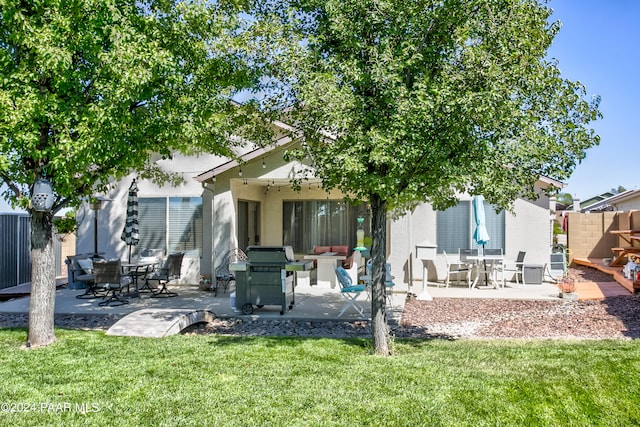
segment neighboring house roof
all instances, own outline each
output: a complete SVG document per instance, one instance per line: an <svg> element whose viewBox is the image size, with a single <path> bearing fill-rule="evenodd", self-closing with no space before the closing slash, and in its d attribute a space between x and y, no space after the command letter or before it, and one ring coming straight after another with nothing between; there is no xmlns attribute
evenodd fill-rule
<svg viewBox="0 0 640 427"><path fill-rule="evenodd" d="M610 193L603 193L606 194L611 194L610 196L594 202L585 206L581 206L581 212L592 212L605 211L616 210L615 205L628 200L640 197L640 190L628 190L621 193L616 194Z"/></svg>
<svg viewBox="0 0 640 427"><path fill-rule="evenodd" d="M567 185L566 184L558 180L548 177L544 176L540 176L539 180L547 184L554 186L558 188L563 188Z"/></svg>
<svg viewBox="0 0 640 427"><path fill-rule="evenodd" d="M588 208L605 200L610 198L615 195L615 193L609 192L605 192L598 195L590 197L590 198L580 201L580 209L583 211ZM574 208L574 204L570 204L566 209L572 211Z"/></svg>

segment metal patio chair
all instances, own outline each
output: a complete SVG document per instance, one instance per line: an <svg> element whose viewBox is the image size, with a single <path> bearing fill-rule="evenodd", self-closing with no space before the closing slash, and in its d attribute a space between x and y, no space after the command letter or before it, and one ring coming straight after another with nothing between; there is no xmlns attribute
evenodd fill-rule
<svg viewBox="0 0 640 427"><path fill-rule="evenodd" d="M128 277L122 277L122 271L121 262L118 260L114 261L97 261L93 263L94 286L99 289L103 289L106 293L102 301L98 302L100 306L117 306L129 303L127 299L123 297L122 292L123 288L127 286L130 282Z"/></svg>
<svg viewBox="0 0 640 427"><path fill-rule="evenodd" d="M225 293L228 291L230 282L235 280L235 275L229 270L229 265L235 262L241 261L245 261L248 259L246 253L242 250L238 248L231 250L224 255L222 262L215 270L215 284L213 284L212 289L214 292L214 296L216 296L221 286Z"/></svg>
<svg viewBox="0 0 640 427"><path fill-rule="evenodd" d="M163 266L159 268L146 278L147 283L150 281L157 281L158 283L159 289L153 291L151 297L174 297L178 295L176 292L169 291L166 285L173 280L179 279L181 275L181 270L184 253L175 253L168 256Z"/></svg>

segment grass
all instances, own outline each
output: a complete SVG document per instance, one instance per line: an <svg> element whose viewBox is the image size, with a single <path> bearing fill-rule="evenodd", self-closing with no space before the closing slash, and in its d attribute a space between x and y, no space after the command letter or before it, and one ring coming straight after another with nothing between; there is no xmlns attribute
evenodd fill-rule
<svg viewBox="0 0 640 427"><path fill-rule="evenodd" d="M390 358L371 356L368 340L198 336L174 336L162 339L114 337L98 332L57 329L58 341L50 347L25 351L15 350L26 341L26 329L0 329L1 425L28 426L43 425L195 426L212 425L235 426L391 426L576 425L640 425L640 343L633 341L494 341L394 340L395 356Z"/></svg>

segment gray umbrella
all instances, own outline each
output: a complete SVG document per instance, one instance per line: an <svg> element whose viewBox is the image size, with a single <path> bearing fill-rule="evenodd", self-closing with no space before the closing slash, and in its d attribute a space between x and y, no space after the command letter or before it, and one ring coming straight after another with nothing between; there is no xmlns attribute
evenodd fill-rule
<svg viewBox="0 0 640 427"><path fill-rule="evenodd" d="M129 247L129 263L131 260L131 256L132 246L139 244L138 204L138 199L137 197L138 189L135 178L129 188L127 203L127 213L125 225L121 238Z"/></svg>

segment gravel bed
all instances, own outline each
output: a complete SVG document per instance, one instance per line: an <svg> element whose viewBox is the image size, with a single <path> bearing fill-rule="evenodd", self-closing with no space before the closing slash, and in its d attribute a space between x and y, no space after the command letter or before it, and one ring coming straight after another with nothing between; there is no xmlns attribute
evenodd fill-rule
<svg viewBox="0 0 640 427"><path fill-rule="evenodd" d="M631 339L640 338L640 295L629 295L590 301L552 301L440 298L422 302L408 296L400 323L391 327L393 335L399 338L492 339ZM288 336L341 338L370 336L369 321L249 320L240 318L216 319L210 323L193 325L184 330L182 334L213 334L243 336ZM93 330L106 330L123 315L84 315L56 315L55 322L57 327ZM571 268L570 274L578 280L611 281L611 277L592 268ZM28 315L0 313L0 327L25 327L28 323Z"/></svg>

